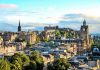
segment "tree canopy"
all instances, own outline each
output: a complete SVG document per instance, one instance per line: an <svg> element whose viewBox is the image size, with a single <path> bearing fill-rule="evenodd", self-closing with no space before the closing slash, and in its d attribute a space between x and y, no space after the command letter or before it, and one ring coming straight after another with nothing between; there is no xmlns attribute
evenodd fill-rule
<svg viewBox="0 0 100 70"><path fill-rule="evenodd" d="M0 62L0 70L43 70L44 64L43 59L40 53L36 51L33 51L28 57L26 54L20 53L15 53L12 57L11 55L11 59L8 61L4 59L1 59Z"/></svg>
<svg viewBox="0 0 100 70"><path fill-rule="evenodd" d="M34 50L31 54L30 59L31 61L35 61L37 66L37 70L43 70L44 62L43 64L43 59L39 52L35 51Z"/></svg>
<svg viewBox="0 0 100 70"><path fill-rule="evenodd" d="M66 59L62 58L56 60L51 64L49 63L47 68L49 69L47 70L66 70L71 66L70 63L68 63Z"/></svg>
<svg viewBox="0 0 100 70"><path fill-rule="evenodd" d="M1 60L0 61L0 70L10 70L10 64L7 60L3 59Z"/></svg>

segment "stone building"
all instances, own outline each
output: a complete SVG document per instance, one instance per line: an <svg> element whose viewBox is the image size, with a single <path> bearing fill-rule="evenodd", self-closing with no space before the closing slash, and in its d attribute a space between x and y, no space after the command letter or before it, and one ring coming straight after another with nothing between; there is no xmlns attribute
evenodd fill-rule
<svg viewBox="0 0 100 70"><path fill-rule="evenodd" d="M3 54L7 54L16 52L16 46L12 44L9 44L9 45L1 47L0 48L0 55L2 53Z"/></svg>
<svg viewBox="0 0 100 70"><path fill-rule="evenodd" d="M81 27L80 31L80 35L81 37L79 38L83 39L84 44L83 45L84 49L88 49L90 47L90 43L89 30L88 25L86 25L86 21L84 19L83 24Z"/></svg>
<svg viewBox="0 0 100 70"><path fill-rule="evenodd" d="M32 31L34 32L28 32L26 36L26 39L29 44L35 44L36 43L36 39L37 37L36 32Z"/></svg>
<svg viewBox="0 0 100 70"><path fill-rule="evenodd" d="M4 46L3 45L3 39L0 35L0 47Z"/></svg>
<svg viewBox="0 0 100 70"><path fill-rule="evenodd" d="M62 33L59 34L64 34L60 36L63 37L66 39L66 42L65 40L61 40L61 38L59 38L59 41L62 42L69 43L69 44L73 43L73 42L77 44L78 50L77 48L78 52L83 52L85 50L86 52L86 49L89 49L91 45L91 38L89 34L89 28L87 24L86 23L86 19L85 21L84 19L83 24L80 28L80 30L77 30L77 31L70 28L59 28L58 26L52 27L48 26L50 27L44 27L45 35L44 34L45 38L49 38L48 39L55 41L53 40L57 41L57 39L55 37L55 31L58 30ZM68 39L74 39L72 40L67 40ZM53 39L51 39L51 38L52 38Z"/></svg>
<svg viewBox="0 0 100 70"><path fill-rule="evenodd" d="M6 41L13 42L17 36L17 34L12 32L6 32L2 35L3 41Z"/></svg>
<svg viewBox="0 0 100 70"><path fill-rule="evenodd" d="M59 27L57 26L51 26L47 27L44 27L44 31L45 35L44 35L46 39L51 40L55 39L55 31L59 29Z"/></svg>

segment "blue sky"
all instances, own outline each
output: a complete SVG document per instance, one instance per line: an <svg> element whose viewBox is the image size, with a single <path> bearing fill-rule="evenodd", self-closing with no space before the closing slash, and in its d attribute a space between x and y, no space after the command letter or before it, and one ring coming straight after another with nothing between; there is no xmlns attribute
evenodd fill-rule
<svg viewBox="0 0 100 70"><path fill-rule="evenodd" d="M100 29L99 30L100 24L100 0L74 0L76 1L72 0L0 0L0 26L1 24L0 30L5 30L3 29L7 30L16 31L18 30L16 29L20 18L21 24L23 26L23 30L32 29L37 29L39 25L39 27L41 27L49 25L58 25L62 27L69 27L75 29L79 29L80 25L82 25L82 22L85 18L87 21L88 26L89 24L90 29L90 33L100 33L99 31ZM5 28L6 25L8 25L9 26Z"/></svg>

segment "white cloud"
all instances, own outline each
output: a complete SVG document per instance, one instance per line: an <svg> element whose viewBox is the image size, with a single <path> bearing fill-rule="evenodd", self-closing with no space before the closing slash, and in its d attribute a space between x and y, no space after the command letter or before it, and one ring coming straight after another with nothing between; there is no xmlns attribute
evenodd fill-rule
<svg viewBox="0 0 100 70"><path fill-rule="evenodd" d="M84 14L90 17L100 17L100 6L95 6L97 7L93 6L95 7L86 8L76 9L68 11L71 13L75 13L78 14L79 13Z"/></svg>
<svg viewBox="0 0 100 70"><path fill-rule="evenodd" d="M92 33L100 33L100 21L98 17L90 17L86 15L78 14L67 14L62 18L64 19L60 22L59 23L60 26L71 28L77 30L79 30L81 26L83 23L84 17L85 17L87 24L88 26L89 24L89 32Z"/></svg>
<svg viewBox="0 0 100 70"><path fill-rule="evenodd" d="M44 13L43 12L29 12L29 11L9 11L5 13L8 13L8 14L5 15L3 14L3 16L2 17L4 22L6 21L7 23L10 23L10 24L15 24L19 22L19 19L21 21L22 24L28 24L28 23L39 23L40 25L43 25L43 23L46 25L46 24L52 24L52 25L56 25L62 18L61 17L62 15L57 13L54 13L52 12L52 15L51 14L49 14L50 12L48 13L48 12ZM10 12L12 12L10 13ZM10 14L9 13L10 13ZM12 13L12 14L11 14ZM2 15L2 14L1 14ZM42 23L42 24L41 24Z"/></svg>
<svg viewBox="0 0 100 70"><path fill-rule="evenodd" d="M19 19L22 24L31 23L35 20L34 18L30 16L31 17L27 16L23 16L13 15L7 15L9 16L5 16L6 23L7 22L12 24L19 23Z"/></svg>
<svg viewBox="0 0 100 70"><path fill-rule="evenodd" d="M6 9L15 8L19 7L15 4L0 4L0 9Z"/></svg>
<svg viewBox="0 0 100 70"><path fill-rule="evenodd" d="M92 24L89 24L89 32L92 33L96 33L94 34L99 33L100 33L100 24L96 23Z"/></svg>
<svg viewBox="0 0 100 70"><path fill-rule="evenodd" d="M51 25L57 25L61 26L70 27L74 29L79 29L82 24L84 17L89 25L90 31L91 32L97 32L95 31L99 32L100 28L99 30L100 24L100 20L99 20L100 18L98 14L100 11L99 9L97 13L93 13L97 11L96 9L98 8L92 10L91 8L87 10L85 9L84 8L82 12L82 9L81 11L77 9L72 11L75 13L73 14L68 14L68 13L69 12L73 12L70 10L60 11L56 8L48 7L48 9L39 11L40 12L36 11L38 12L30 11L24 11L16 10L6 11L3 15L1 11L0 14L2 17L0 17L1 24L3 22L4 22L15 25L18 25L20 19L21 23L22 26L26 25L29 25L29 27L24 27L24 29L36 29L33 27L38 26L43 26L41 27ZM8 7L5 3L4 5L0 5L0 8L8 8L6 7L11 8L16 8L18 7L14 4L8 4ZM61 23L61 21L64 21L64 23ZM75 14L77 13L82 13L80 14ZM67 13L67 15L65 15L66 13ZM84 14L86 15L83 15ZM94 16L96 17L93 17Z"/></svg>

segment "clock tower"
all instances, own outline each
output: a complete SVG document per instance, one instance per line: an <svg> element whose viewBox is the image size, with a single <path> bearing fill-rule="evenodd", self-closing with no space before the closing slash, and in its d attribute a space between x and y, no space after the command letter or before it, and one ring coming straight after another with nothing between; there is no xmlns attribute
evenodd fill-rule
<svg viewBox="0 0 100 70"><path fill-rule="evenodd" d="M88 25L86 25L86 19L85 21L84 19L83 24L81 27L80 31L81 39L82 39L84 43L83 47L86 49L89 48L89 32Z"/></svg>

